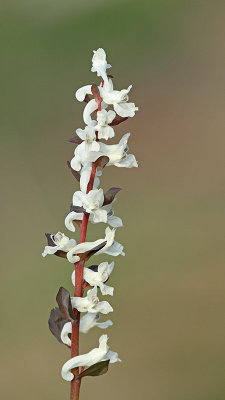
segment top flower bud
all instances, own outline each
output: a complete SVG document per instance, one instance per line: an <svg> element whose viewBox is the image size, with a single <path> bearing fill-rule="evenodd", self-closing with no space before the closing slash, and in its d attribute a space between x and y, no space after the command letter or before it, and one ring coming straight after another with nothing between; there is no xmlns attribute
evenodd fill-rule
<svg viewBox="0 0 225 400"><path fill-rule="evenodd" d="M107 78L106 69L111 68L111 64L107 64L106 55L104 49L100 48L99 49L95 51L95 50L93 51L94 53L92 60L92 66L91 71L93 72L97 72L97 76L101 76L103 79Z"/></svg>

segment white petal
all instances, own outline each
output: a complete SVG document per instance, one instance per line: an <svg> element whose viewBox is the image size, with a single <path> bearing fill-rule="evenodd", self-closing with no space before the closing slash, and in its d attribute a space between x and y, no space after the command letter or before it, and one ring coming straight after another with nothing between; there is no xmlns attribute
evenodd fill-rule
<svg viewBox="0 0 225 400"><path fill-rule="evenodd" d="M135 111L139 110L138 109L138 107L136 107L134 103L120 102L121 103L116 103L114 104L114 108L117 114L122 117L132 117L135 115Z"/></svg>
<svg viewBox="0 0 225 400"><path fill-rule="evenodd" d="M62 378L67 381L71 381L74 379L74 375L70 372L73 368L82 366L86 366L88 367L101 361L106 354L107 352L102 349L98 348L95 348L88 353L86 354L77 356L71 359L64 364L62 368L61 375L62 373Z"/></svg>
<svg viewBox="0 0 225 400"><path fill-rule="evenodd" d="M84 86L80 88L76 91L75 95L78 101L82 102L83 101L84 101L86 94L90 94L90 95L92 94L91 89L91 85L87 85L85 86Z"/></svg>
<svg viewBox="0 0 225 400"><path fill-rule="evenodd" d="M113 296L114 288L106 285L103 283L99 285L102 295L109 295Z"/></svg>
<svg viewBox="0 0 225 400"><path fill-rule="evenodd" d="M69 346L71 346L71 340L68 335L72 333L72 326L71 322L66 322L68 323L65 323L61 332L61 339L63 343Z"/></svg>
<svg viewBox="0 0 225 400"><path fill-rule="evenodd" d="M114 137L115 135L114 129L110 126L108 125L104 127L99 127L98 134L99 139L103 139L107 140Z"/></svg>
<svg viewBox="0 0 225 400"><path fill-rule="evenodd" d="M77 213L73 211L71 212L66 216L65 221L65 225L67 229L73 232L75 232L75 226L73 225L73 221L76 220L82 220L83 214L81 213Z"/></svg>
<svg viewBox="0 0 225 400"><path fill-rule="evenodd" d="M104 329L108 328L108 327L113 325L113 322L111 320L107 320L107 321L100 323L96 323L96 326L102 329Z"/></svg>
<svg viewBox="0 0 225 400"><path fill-rule="evenodd" d="M109 216L108 219L108 224L114 228L122 227L123 225L122 219L118 217L114 216Z"/></svg>
<svg viewBox="0 0 225 400"><path fill-rule="evenodd" d="M92 297L96 297L97 295L97 286L96 286L92 289L88 290L87 294L87 298L89 302L92 302Z"/></svg>
<svg viewBox="0 0 225 400"><path fill-rule="evenodd" d="M124 158L120 160L121 161L115 163L114 165L118 167L123 167L127 168L138 167L138 164L134 155L132 154L130 154L128 155Z"/></svg>
<svg viewBox="0 0 225 400"><path fill-rule="evenodd" d="M72 159L71 162L71 166L73 170L78 171L80 170L82 165L81 164L81 159L79 155L75 155Z"/></svg>
<svg viewBox="0 0 225 400"><path fill-rule="evenodd" d="M105 359L109 359L110 361L110 363L121 362L121 360L118 355L118 353L114 352L110 350L109 350L106 355Z"/></svg>
<svg viewBox="0 0 225 400"><path fill-rule="evenodd" d="M113 310L113 309L110 304L106 301L102 301L98 303L94 308L95 311L100 312L103 314L107 314L114 311Z"/></svg>
<svg viewBox="0 0 225 400"><path fill-rule="evenodd" d="M107 254L112 256L125 255L123 252L123 250L124 246L119 243L115 241L114 242L105 252Z"/></svg>
<svg viewBox="0 0 225 400"><path fill-rule="evenodd" d="M76 255L73 254L73 249L71 250L67 253L67 258L70 263L75 263L79 261L80 259L80 257Z"/></svg>
<svg viewBox="0 0 225 400"><path fill-rule="evenodd" d="M49 255L54 254L59 250L59 246L45 246L44 252L42 254L43 257L46 257L49 253Z"/></svg>
<svg viewBox="0 0 225 400"><path fill-rule="evenodd" d="M115 264L114 262L113 262L109 264L108 267L108 274L109 276L112 272L114 268Z"/></svg>
<svg viewBox="0 0 225 400"><path fill-rule="evenodd" d="M91 125L92 121L91 114L98 109L98 105L94 98L92 100L87 103L84 109L83 114L83 118L84 122L88 125Z"/></svg>
<svg viewBox="0 0 225 400"><path fill-rule="evenodd" d="M61 371L62 376L64 380L70 381L74 379L74 375L70 372L73 368L82 366L86 366L89 367L96 363L101 361L101 360L105 359L106 355L109 350L109 348L107 345L108 336L106 335L102 335L99 339L99 347L92 350L89 353L82 355L77 356L71 359L64 364Z"/></svg>
<svg viewBox="0 0 225 400"><path fill-rule="evenodd" d="M77 309L80 312L87 312L92 305L88 299L86 298L88 297L71 297L71 301L72 307Z"/></svg>
<svg viewBox="0 0 225 400"><path fill-rule="evenodd" d="M95 326L96 326L96 323L99 318L99 314L95 313L89 313L89 312L83 316L80 321L80 326L79 331L82 333L86 333Z"/></svg>
<svg viewBox="0 0 225 400"><path fill-rule="evenodd" d="M107 212L104 210L100 208L94 212L93 215L93 222L96 223L102 222L107 223Z"/></svg>

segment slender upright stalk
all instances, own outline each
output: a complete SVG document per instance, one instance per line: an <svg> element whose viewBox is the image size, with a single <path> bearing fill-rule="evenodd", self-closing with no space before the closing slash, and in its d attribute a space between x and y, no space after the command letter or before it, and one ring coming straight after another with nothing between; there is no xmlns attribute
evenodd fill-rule
<svg viewBox="0 0 225 400"><path fill-rule="evenodd" d="M80 313L74 308L75 317L76 315L76 320L72 327L71 348L71 357L75 357L75 356L79 355L79 333L80 317ZM82 288L83 280L83 275L84 261L80 261L74 264L75 268L75 284L74 297L83 297L83 286ZM71 387L70 400L79 400L79 397L81 381L76 378L79 373L79 368L75 368L71 371L74 375L74 379L71 382ZM89 218L89 214L84 214L80 230L80 243L84 243L86 239L86 236ZM93 189L94 181L96 173L96 166L94 162L92 165L92 169L89 182L87 188L87 193ZM101 103L98 104L98 111L102 110L101 109ZM98 133L96 130L96 140L98 140ZM104 82L103 80L102 85L103 87Z"/></svg>
<svg viewBox="0 0 225 400"><path fill-rule="evenodd" d="M107 70L111 65L107 63L105 49L99 48L92 57L92 71L102 78L101 86L95 84L83 86L76 91L76 97L78 101L87 103L83 112L83 119L86 125L84 129L76 129L76 135L68 141L77 145L74 151L74 157L67 164L76 180L80 182L80 190L74 192L71 209L65 220L65 225L68 230L74 232L75 230L74 221L80 226L80 234L79 243L61 232L54 234L46 233L47 243L42 254L43 257L51 254L66 259L75 267L71 277L74 287L74 296L71 297L70 292L61 286L58 291L56 298L58 306L51 310L48 322L50 331L58 341L71 349L71 358L62 365L61 373L62 378L71 383L70 400L79 400L81 380L86 376L99 376L108 371L109 364L121 361L118 354L110 349L108 345L108 334L102 334L99 338L99 345L87 353L79 354L79 333L86 333L94 327L105 329L114 323L110 320L97 322L101 314L107 315L114 310L108 301L99 301L98 290L103 295L113 296L114 288L105 284L114 268L114 262L103 262L98 265L84 266L85 262L93 255L106 254L113 256L126 255L123 251L123 245L115 240L115 230L123 225L122 219L114 215L114 211L112 207L116 195L122 188L112 187L104 193L103 189L98 187L100 183L99 177L101 173L96 169L113 165L117 167L130 168L138 166L135 156L131 154L127 154L129 133L124 134L118 144L108 145L103 142L115 136L114 127L132 117L138 109L134 103L128 101L132 84L127 89L117 90L113 88L112 75L108 75ZM105 229L105 237L91 242L86 241L87 230L89 221L93 224L103 222L108 225ZM92 119L92 114L95 109L96 119ZM84 296L83 292L88 288L90 288ZM85 313L81 318L80 312Z"/></svg>

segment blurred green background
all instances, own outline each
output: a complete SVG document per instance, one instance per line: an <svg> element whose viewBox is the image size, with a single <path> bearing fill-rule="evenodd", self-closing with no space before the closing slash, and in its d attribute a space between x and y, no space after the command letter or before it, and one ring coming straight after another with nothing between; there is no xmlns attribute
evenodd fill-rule
<svg viewBox="0 0 225 400"><path fill-rule="evenodd" d="M96 378L86 378L82 385L81 399L201 400L223 400L225 395L224 382L225 341L224 336L224 151L224 60L224 1L189 1L151 0L147 1L55 0L2 0L0 5L1 35L1 170L2 174L1 205L2 250L1 287L1 381L0 398L4 400L30 400L69 399L69 384L61 380L60 368L69 356L68 350L58 343L49 332L47 324L50 309L56 305L55 296L60 285L72 291L70 276L73 267L64 260L53 256L42 260L41 253L45 243L44 232L64 231L64 218L68 211L73 192L78 188L66 166L66 160L72 158L73 146L65 141L74 134L75 129L83 126L82 117L83 106L74 99L74 91L85 83L98 82L96 75L90 72L92 49L105 48L117 88L122 89L133 83L131 98L140 108L136 116L118 127L116 141L127 131L131 131L130 150L139 160L140 168L131 170L106 168L102 182L104 189L114 186L124 187L115 206L116 215L123 217L125 227L117 231L117 240L125 245L126 257L117 257L115 269L109 283L115 287L115 297L109 299L115 310L112 316L115 325L108 330L112 350L117 351L124 362L119 365L112 365L107 375ZM101 333L96 329L81 338L81 351L85 352L96 346ZM88 241L102 237L105 226L101 224L89 228Z"/></svg>

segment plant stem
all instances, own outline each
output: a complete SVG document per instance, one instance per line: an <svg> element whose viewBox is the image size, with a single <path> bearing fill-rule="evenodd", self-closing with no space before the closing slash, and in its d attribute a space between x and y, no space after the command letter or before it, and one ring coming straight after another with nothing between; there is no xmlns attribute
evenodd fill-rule
<svg viewBox="0 0 225 400"><path fill-rule="evenodd" d="M79 333L80 317L80 313L75 308L74 311L76 318L76 322L72 325L71 348L71 358L75 357L75 356L79 355ZM75 264L75 286L74 297L83 297L83 275L84 261L80 261ZM79 397L81 381L76 378L79 373L79 368L75 368L70 371L74 374L74 378L71 382L70 400L79 400ZM85 242L89 218L89 214L84 214L80 230L80 243ZM92 163L92 169L89 182L87 188L87 193L93 189L94 181L96 173L96 167L95 163ZM98 104L98 111L102 110L101 109L101 103ZM96 130L96 140L98 140L98 133ZM101 85L103 86L104 81Z"/></svg>

